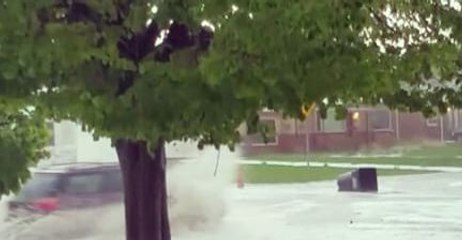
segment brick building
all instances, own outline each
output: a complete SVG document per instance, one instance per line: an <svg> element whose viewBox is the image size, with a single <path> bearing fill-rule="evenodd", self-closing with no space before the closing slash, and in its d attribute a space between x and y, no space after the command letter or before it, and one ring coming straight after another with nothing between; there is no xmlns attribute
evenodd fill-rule
<svg viewBox="0 0 462 240"><path fill-rule="evenodd" d="M263 143L259 135L244 136L243 147L245 154L255 154L268 152L289 153L298 153L320 151L348 151L375 146L387 147L402 142L413 142L426 140L433 141L449 141L456 140L454 135L462 126L462 122L458 122L462 117L462 110L450 110L448 114L426 119L419 113L398 112L384 107L362 107L360 108L350 108L348 116L345 120L336 120L333 111L328 111L328 118L322 119L316 111L303 122L295 119L284 119L281 114L271 111L262 111L260 117L262 122L269 125L274 131L267 144Z"/></svg>

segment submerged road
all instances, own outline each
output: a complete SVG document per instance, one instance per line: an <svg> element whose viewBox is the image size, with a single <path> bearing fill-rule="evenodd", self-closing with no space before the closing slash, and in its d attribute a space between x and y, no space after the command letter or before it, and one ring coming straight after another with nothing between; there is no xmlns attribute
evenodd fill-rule
<svg viewBox="0 0 462 240"><path fill-rule="evenodd" d="M210 240L214 239L229 240L241 239L256 240L279 240L283 239L292 240L354 240L363 239L386 240L390 239L399 240L418 239L453 240L462 239L462 173L439 173L421 175L390 177L379 178L380 190L379 194L341 193L336 192L336 186L334 181L320 183L281 185L247 185L245 189L231 191L229 199L231 206L229 214L220 226L205 232L186 232L175 239L182 240Z"/></svg>
<svg viewBox="0 0 462 240"><path fill-rule="evenodd" d="M363 239L386 240L390 239L397 240L419 239L457 240L462 238L462 173L439 173L421 175L385 177L379 179L380 192L376 194L340 193L336 191L336 185L334 181L303 184L247 185L242 189L231 188L225 193L229 211L223 220L214 225L195 229L180 228L174 229L173 240L235 240L239 239L252 240L354 240ZM123 239L122 222L122 207L109 209L106 215L102 214L90 224L99 226L98 231L87 232L89 237L80 239L90 240ZM60 234L59 239L74 239ZM46 233L47 229L40 228L41 234ZM214 206L212 202L208 204L211 211ZM24 240L20 236L12 239Z"/></svg>

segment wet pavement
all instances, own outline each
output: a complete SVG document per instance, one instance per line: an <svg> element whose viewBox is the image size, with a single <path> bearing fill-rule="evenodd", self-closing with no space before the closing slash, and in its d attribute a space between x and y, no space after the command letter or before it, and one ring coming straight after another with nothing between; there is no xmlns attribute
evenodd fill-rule
<svg viewBox="0 0 462 240"><path fill-rule="evenodd" d="M244 189L231 188L225 193L228 207L227 216L215 225L199 227L193 230L186 228L174 228L173 240L234 240L238 239L253 240L323 240L392 239L401 240L414 239L425 240L429 239L454 240L462 239L462 173L440 173L432 174L379 178L379 193L338 193L334 181L303 184L259 185L246 185ZM98 226L98 231L80 230L87 231L88 239L123 239L121 215L121 208L105 209L92 224ZM73 239L61 234L59 239ZM208 206L213 209L211 202ZM12 239L24 239L17 237Z"/></svg>
<svg viewBox="0 0 462 240"><path fill-rule="evenodd" d="M233 205L229 214L224 220L221 226L210 231L201 233L190 232L176 239L181 240L217 239L228 240L240 239L259 240L278 240L282 239L295 240L373 239L377 240L384 239L416 239L423 240L430 239L453 240L462 239L462 174L458 173L433 174L379 178L380 189L379 194L343 193L336 192L335 182L328 182L304 184L255 186L248 185L244 190L233 190L230 194Z"/></svg>

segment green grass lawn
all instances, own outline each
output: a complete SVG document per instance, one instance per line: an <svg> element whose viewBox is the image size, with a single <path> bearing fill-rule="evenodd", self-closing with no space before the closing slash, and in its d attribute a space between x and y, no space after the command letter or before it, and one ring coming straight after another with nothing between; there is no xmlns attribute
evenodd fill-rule
<svg viewBox="0 0 462 240"><path fill-rule="evenodd" d="M303 154L270 154L254 156L248 159L259 160L296 161L305 161L306 158L308 161L331 162L340 162L363 163L391 164L402 165L436 166L462 166L462 145L458 144L446 144L444 145L424 146L416 147L398 151L394 150L390 150L390 153L394 153L398 155L397 157L381 157L373 156L375 153L362 153L363 157L358 157L357 154L351 153L335 154L337 157L333 156L334 154L322 153L310 154L305 157ZM345 157L338 157L338 155L341 155Z"/></svg>
<svg viewBox="0 0 462 240"><path fill-rule="evenodd" d="M247 183L299 183L315 181L330 180L334 180L341 174L350 171L350 169L346 169L323 167L291 167L281 166L259 165L242 165L242 169L244 174L244 181ZM377 176L403 175L410 174L417 174L428 173L430 172L399 170L384 170L380 169Z"/></svg>

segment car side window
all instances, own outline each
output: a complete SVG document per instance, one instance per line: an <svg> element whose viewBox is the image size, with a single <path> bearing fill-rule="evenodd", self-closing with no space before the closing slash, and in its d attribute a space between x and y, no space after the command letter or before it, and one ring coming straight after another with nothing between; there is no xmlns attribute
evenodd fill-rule
<svg viewBox="0 0 462 240"><path fill-rule="evenodd" d="M122 175L120 171L112 171L104 174L104 179L102 183L102 191L107 193L110 192L122 192L123 190L123 184Z"/></svg>
<svg viewBox="0 0 462 240"><path fill-rule="evenodd" d="M68 177L67 185L65 189L65 192L71 194L87 194L96 193L100 191L100 187L103 180L103 175L100 173L91 173L93 174L72 175Z"/></svg>

